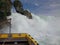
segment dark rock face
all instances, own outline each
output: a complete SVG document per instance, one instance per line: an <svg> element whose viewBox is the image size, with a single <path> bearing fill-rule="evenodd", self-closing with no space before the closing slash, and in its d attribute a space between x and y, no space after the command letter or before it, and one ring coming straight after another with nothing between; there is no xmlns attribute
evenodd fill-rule
<svg viewBox="0 0 60 45"><path fill-rule="evenodd" d="M23 14L23 10L24 11L22 3L18 0L15 0L13 4L16 10L16 12Z"/></svg>
<svg viewBox="0 0 60 45"><path fill-rule="evenodd" d="M4 13L2 14L7 16L11 15L11 7L12 5L11 0L0 0L0 12Z"/></svg>
<svg viewBox="0 0 60 45"><path fill-rule="evenodd" d="M10 16L11 14L11 7L12 5L11 0L0 0L0 22L4 20L6 20L6 16Z"/></svg>
<svg viewBox="0 0 60 45"><path fill-rule="evenodd" d="M0 20L4 18L6 18L6 16L10 16L11 14L11 9L12 5L15 7L17 13L19 13L26 16L30 19L32 19L32 17L31 13L26 10L23 9L23 7L22 3L18 0L16 0L12 3L11 0L0 0Z"/></svg>
<svg viewBox="0 0 60 45"><path fill-rule="evenodd" d="M31 13L26 10L23 9L23 5L22 4L19 0L15 0L13 4L16 10L16 12L17 12L28 17L30 19L32 19L32 17Z"/></svg>
<svg viewBox="0 0 60 45"><path fill-rule="evenodd" d="M30 19L32 19L32 17L31 13L27 10L25 10L24 13L24 15L28 17Z"/></svg>

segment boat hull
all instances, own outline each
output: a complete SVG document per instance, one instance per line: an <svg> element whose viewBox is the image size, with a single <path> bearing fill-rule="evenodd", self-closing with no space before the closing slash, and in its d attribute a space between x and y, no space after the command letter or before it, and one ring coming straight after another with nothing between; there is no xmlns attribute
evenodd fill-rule
<svg viewBox="0 0 60 45"><path fill-rule="evenodd" d="M0 45L4 44L5 45L38 45L37 41L35 41L35 39L30 36L30 35L26 33L22 33L18 34L17 33L13 34L0 34Z"/></svg>

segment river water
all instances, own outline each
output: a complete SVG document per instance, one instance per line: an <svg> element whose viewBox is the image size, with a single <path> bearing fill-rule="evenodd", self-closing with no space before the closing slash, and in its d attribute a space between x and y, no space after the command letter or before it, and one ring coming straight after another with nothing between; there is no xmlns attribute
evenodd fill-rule
<svg viewBox="0 0 60 45"><path fill-rule="evenodd" d="M60 17L52 16L39 16L32 14L33 18L34 19L28 19L27 17L17 13L12 13L11 17L12 19L11 25L12 23L11 29L11 33L26 33L30 34L34 39L35 37L35 41L36 39L39 44L40 45L60 45ZM9 33L9 26L6 26L2 29L0 29L0 33Z"/></svg>

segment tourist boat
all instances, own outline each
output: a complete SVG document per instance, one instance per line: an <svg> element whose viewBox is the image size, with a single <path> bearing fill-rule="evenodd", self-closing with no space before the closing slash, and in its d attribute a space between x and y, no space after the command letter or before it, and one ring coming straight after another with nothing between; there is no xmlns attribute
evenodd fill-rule
<svg viewBox="0 0 60 45"><path fill-rule="evenodd" d="M0 45L40 45L36 42L38 41L35 41L35 39L31 37L32 36L26 33L19 33L21 34L17 33L12 33L8 34L6 33L4 34L0 34Z"/></svg>

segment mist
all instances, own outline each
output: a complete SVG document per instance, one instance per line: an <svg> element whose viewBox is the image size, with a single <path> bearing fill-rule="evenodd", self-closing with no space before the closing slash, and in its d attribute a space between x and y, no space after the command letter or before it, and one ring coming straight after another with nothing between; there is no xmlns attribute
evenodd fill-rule
<svg viewBox="0 0 60 45"><path fill-rule="evenodd" d="M60 42L59 44L60 40L60 17L54 16L38 16L34 14L32 14L33 19L32 17L32 19L28 19L26 16L16 13L12 13L11 18L12 18L11 25L12 23L11 28L11 33L27 33L31 35L36 41L37 39L37 42L41 45L60 45ZM0 29L0 33L9 33L9 26L5 26L3 29Z"/></svg>

